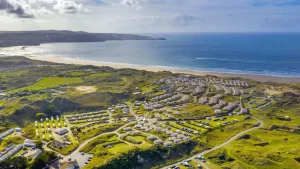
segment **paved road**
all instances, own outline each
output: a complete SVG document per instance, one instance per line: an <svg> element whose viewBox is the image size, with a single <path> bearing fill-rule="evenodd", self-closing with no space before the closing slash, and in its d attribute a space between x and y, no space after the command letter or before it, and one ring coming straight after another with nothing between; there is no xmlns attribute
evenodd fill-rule
<svg viewBox="0 0 300 169"><path fill-rule="evenodd" d="M117 130L121 130L129 125L130 125L136 122L131 122L113 131L104 133L101 134L91 138L85 141L78 146L70 155L64 156L62 154L63 159L60 161L67 161L70 156L72 159L72 160L76 159L80 167L83 167L85 165L85 161L89 160L88 159L88 156L92 156L91 154L87 154L81 155L80 149L84 147L86 145L91 141L101 136L108 134L117 134L119 138L120 136L120 135L117 131ZM131 144L131 143L124 141L125 142L129 144ZM52 149L51 151L53 151Z"/></svg>
<svg viewBox="0 0 300 169"><path fill-rule="evenodd" d="M119 128L115 130L110 132L106 132L99 135L93 137L87 140L80 144L81 145L77 147L71 154L71 156L72 156L77 153L79 153L79 150L82 148L91 141L101 136L108 134L115 134L119 135L119 133L117 133L117 130L121 130L126 127L136 122L129 122L131 123L127 123L127 124L122 126Z"/></svg>
<svg viewBox="0 0 300 169"><path fill-rule="evenodd" d="M231 138L225 142L219 145L214 147L211 149L204 151L189 158L185 159L186 160L192 160L196 158L197 156L202 155L202 156L215 150L228 144L244 134L256 129L260 128L264 125L263 121L260 120L254 117L251 117L255 119L260 123L259 126L248 129L239 133ZM180 162L182 161L178 162L174 164L161 168L163 169L167 169L171 167L172 166L178 166L182 163Z"/></svg>
<svg viewBox="0 0 300 169"><path fill-rule="evenodd" d="M71 159L75 159L79 162L80 160L83 164L79 166L83 166L85 161L87 160L89 155L81 155L80 150L82 148L86 145L91 141L101 136L108 134L115 134L117 135L119 139L124 135L119 133L116 131L121 130L126 127L135 123L137 123L134 121L129 123L128 123L120 127L113 131L104 133L101 134L93 137L85 141L78 146L71 154L67 156L63 156L63 160L68 160L69 157L73 158ZM110 118L110 123L112 123L112 114L110 113L108 113ZM130 109L131 114L134 115L137 119L137 117L132 109ZM121 140L130 145L132 145L132 143L130 143L124 140Z"/></svg>
<svg viewBox="0 0 300 169"><path fill-rule="evenodd" d="M270 101L254 109L262 109L270 105L271 104L273 100Z"/></svg>

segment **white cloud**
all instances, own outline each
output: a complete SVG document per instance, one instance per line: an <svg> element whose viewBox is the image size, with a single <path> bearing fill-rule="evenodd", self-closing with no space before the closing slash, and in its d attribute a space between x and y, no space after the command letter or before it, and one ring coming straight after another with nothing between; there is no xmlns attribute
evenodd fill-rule
<svg viewBox="0 0 300 169"><path fill-rule="evenodd" d="M21 0L0 0L0 10L4 10L5 11L9 14L11 14L15 15L20 18L33 18L33 11L31 7L25 2L27 1Z"/></svg>
<svg viewBox="0 0 300 169"><path fill-rule="evenodd" d="M57 10L60 13L75 13L79 12L83 10L82 4L78 3L74 2L76 1L68 0L57 0L57 2L53 7L53 9Z"/></svg>
<svg viewBox="0 0 300 169"><path fill-rule="evenodd" d="M52 15L56 13L62 14L67 13L69 13L88 12L89 10L83 7L82 2L81 4L79 0L0 0L0 11L2 10L9 14L12 14L20 18L37 18L48 15Z"/></svg>
<svg viewBox="0 0 300 169"><path fill-rule="evenodd" d="M270 30L275 31L300 31L300 21L299 17L300 5L290 5L293 0L0 0L0 13L1 23L0 30L39 29L67 29L97 32L166 32L171 31L175 32L198 31L212 31L216 32L221 31L266 31ZM20 19L18 18L33 18L37 19ZM8 20L5 22L1 21Z"/></svg>
<svg viewBox="0 0 300 169"><path fill-rule="evenodd" d="M135 26L152 26L156 27L163 26L186 26L192 23L192 22L196 22L200 20L203 17L199 16L188 15L176 14L172 14L174 15L164 16L141 16L121 17L117 17L109 18L110 24L114 24L118 23L118 24L126 27Z"/></svg>

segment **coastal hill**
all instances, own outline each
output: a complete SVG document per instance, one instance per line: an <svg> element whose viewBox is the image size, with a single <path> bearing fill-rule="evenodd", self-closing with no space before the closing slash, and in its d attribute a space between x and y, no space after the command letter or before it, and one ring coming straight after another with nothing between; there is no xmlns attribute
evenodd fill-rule
<svg viewBox="0 0 300 169"><path fill-rule="evenodd" d="M83 31L77 32L70 31L62 30L64 31L48 30L44 30L40 31L0 31L0 47L23 46L28 46L39 45L45 43L52 43L75 42L100 42L112 40L167 40L163 38L154 38L150 37L131 34L126 34L104 33L95 33L81 32Z"/></svg>

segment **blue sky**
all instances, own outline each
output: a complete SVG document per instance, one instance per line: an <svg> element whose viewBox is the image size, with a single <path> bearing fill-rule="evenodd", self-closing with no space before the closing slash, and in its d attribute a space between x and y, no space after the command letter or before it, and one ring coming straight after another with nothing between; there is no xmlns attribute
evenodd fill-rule
<svg viewBox="0 0 300 169"><path fill-rule="evenodd" d="M300 32L300 0L0 0L0 21L1 25L0 30L25 30L48 29L63 29L78 30L94 32L123 32L127 33L176 32Z"/></svg>

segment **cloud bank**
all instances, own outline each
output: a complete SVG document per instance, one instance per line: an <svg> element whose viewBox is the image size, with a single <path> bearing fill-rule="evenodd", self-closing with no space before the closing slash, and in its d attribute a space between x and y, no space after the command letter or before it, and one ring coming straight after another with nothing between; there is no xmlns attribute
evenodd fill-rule
<svg viewBox="0 0 300 169"><path fill-rule="evenodd" d="M0 11L4 11L8 14L12 14L19 18L34 18L41 17L47 15L51 15L56 13L61 14L72 14L87 11L80 2L81 1L73 0L0 0Z"/></svg>
<svg viewBox="0 0 300 169"><path fill-rule="evenodd" d="M204 32L264 32L272 31L291 32L300 32L300 0L0 0L0 23L6 23L1 25L0 30L40 29L63 29L80 30L96 32L170 32L191 32L195 31Z"/></svg>

